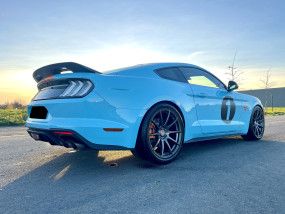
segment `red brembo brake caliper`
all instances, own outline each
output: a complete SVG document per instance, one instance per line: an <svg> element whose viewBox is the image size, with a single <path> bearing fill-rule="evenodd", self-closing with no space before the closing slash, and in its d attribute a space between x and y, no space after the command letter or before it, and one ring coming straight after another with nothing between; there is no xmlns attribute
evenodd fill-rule
<svg viewBox="0 0 285 214"><path fill-rule="evenodd" d="M155 127L153 123L150 124L149 134L151 134L155 133ZM150 139L154 139L156 137L154 136L149 136Z"/></svg>

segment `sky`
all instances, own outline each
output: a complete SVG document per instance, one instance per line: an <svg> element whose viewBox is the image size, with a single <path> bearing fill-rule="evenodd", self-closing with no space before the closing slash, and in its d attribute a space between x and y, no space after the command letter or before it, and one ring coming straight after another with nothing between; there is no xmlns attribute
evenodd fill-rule
<svg viewBox="0 0 285 214"><path fill-rule="evenodd" d="M241 0L237 1L225 0L201 0L197 1L171 0L142 1L108 0L103 1L85 0L78 1L68 0L52 0L46 1L40 0L10 1L0 0L0 104L9 101L20 100L27 104L37 91L36 82L32 79L32 74L37 68L53 63L71 61L83 64L99 71L103 71L142 63L161 62L184 62L200 66L213 73L227 84L228 78L225 74L232 62L235 53L237 50L236 63L237 69L243 72L240 82L240 89L252 89L263 88L260 79L265 78L266 72L270 68L271 80L276 82L275 87L285 87L285 5L284 1Z"/></svg>

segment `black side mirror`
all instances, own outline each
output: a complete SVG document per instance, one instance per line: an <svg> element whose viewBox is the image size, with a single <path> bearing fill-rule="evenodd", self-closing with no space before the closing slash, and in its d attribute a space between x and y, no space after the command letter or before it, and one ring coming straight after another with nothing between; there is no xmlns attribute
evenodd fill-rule
<svg viewBox="0 0 285 214"><path fill-rule="evenodd" d="M227 89L229 92L234 90L238 89L238 84L237 83L233 81L229 81L228 85L228 89Z"/></svg>

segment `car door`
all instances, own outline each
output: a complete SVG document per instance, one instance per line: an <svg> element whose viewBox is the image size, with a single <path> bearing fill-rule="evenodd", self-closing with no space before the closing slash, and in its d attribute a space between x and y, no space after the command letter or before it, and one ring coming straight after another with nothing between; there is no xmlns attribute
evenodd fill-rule
<svg viewBox="0 0 285 214"><path fill-rule="evenodd" d="M189 67L180 67L181 72L183 73L189 84L193 92L197 115L198 120L201 126L202 132L203 134L216 135L221 135L231 133L238 133L240 129L240 117L242 105L241 101L237 92L231 92L227 91L226 86L219 80L207 71L201 69Z"/></svg>

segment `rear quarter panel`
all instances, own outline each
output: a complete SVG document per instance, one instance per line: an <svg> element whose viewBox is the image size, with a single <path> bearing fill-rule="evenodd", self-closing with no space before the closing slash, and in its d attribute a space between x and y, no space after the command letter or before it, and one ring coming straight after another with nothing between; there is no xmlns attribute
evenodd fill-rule
<svg viewBox="0 0 285 214"><path fill-rule="evenodd" d="M201 133L201 129L197 120L197 116L192 92L187 83L177 82L160 78L145 78L129 76L118 76L102 75L93 80L95 84L95 89L94 91L104 98L109 104L119 109L141 109L143 113L158 102L167 101L174 103L179 107L183 115L185 122L185 142L191 138L198 137Z"/></svg>

